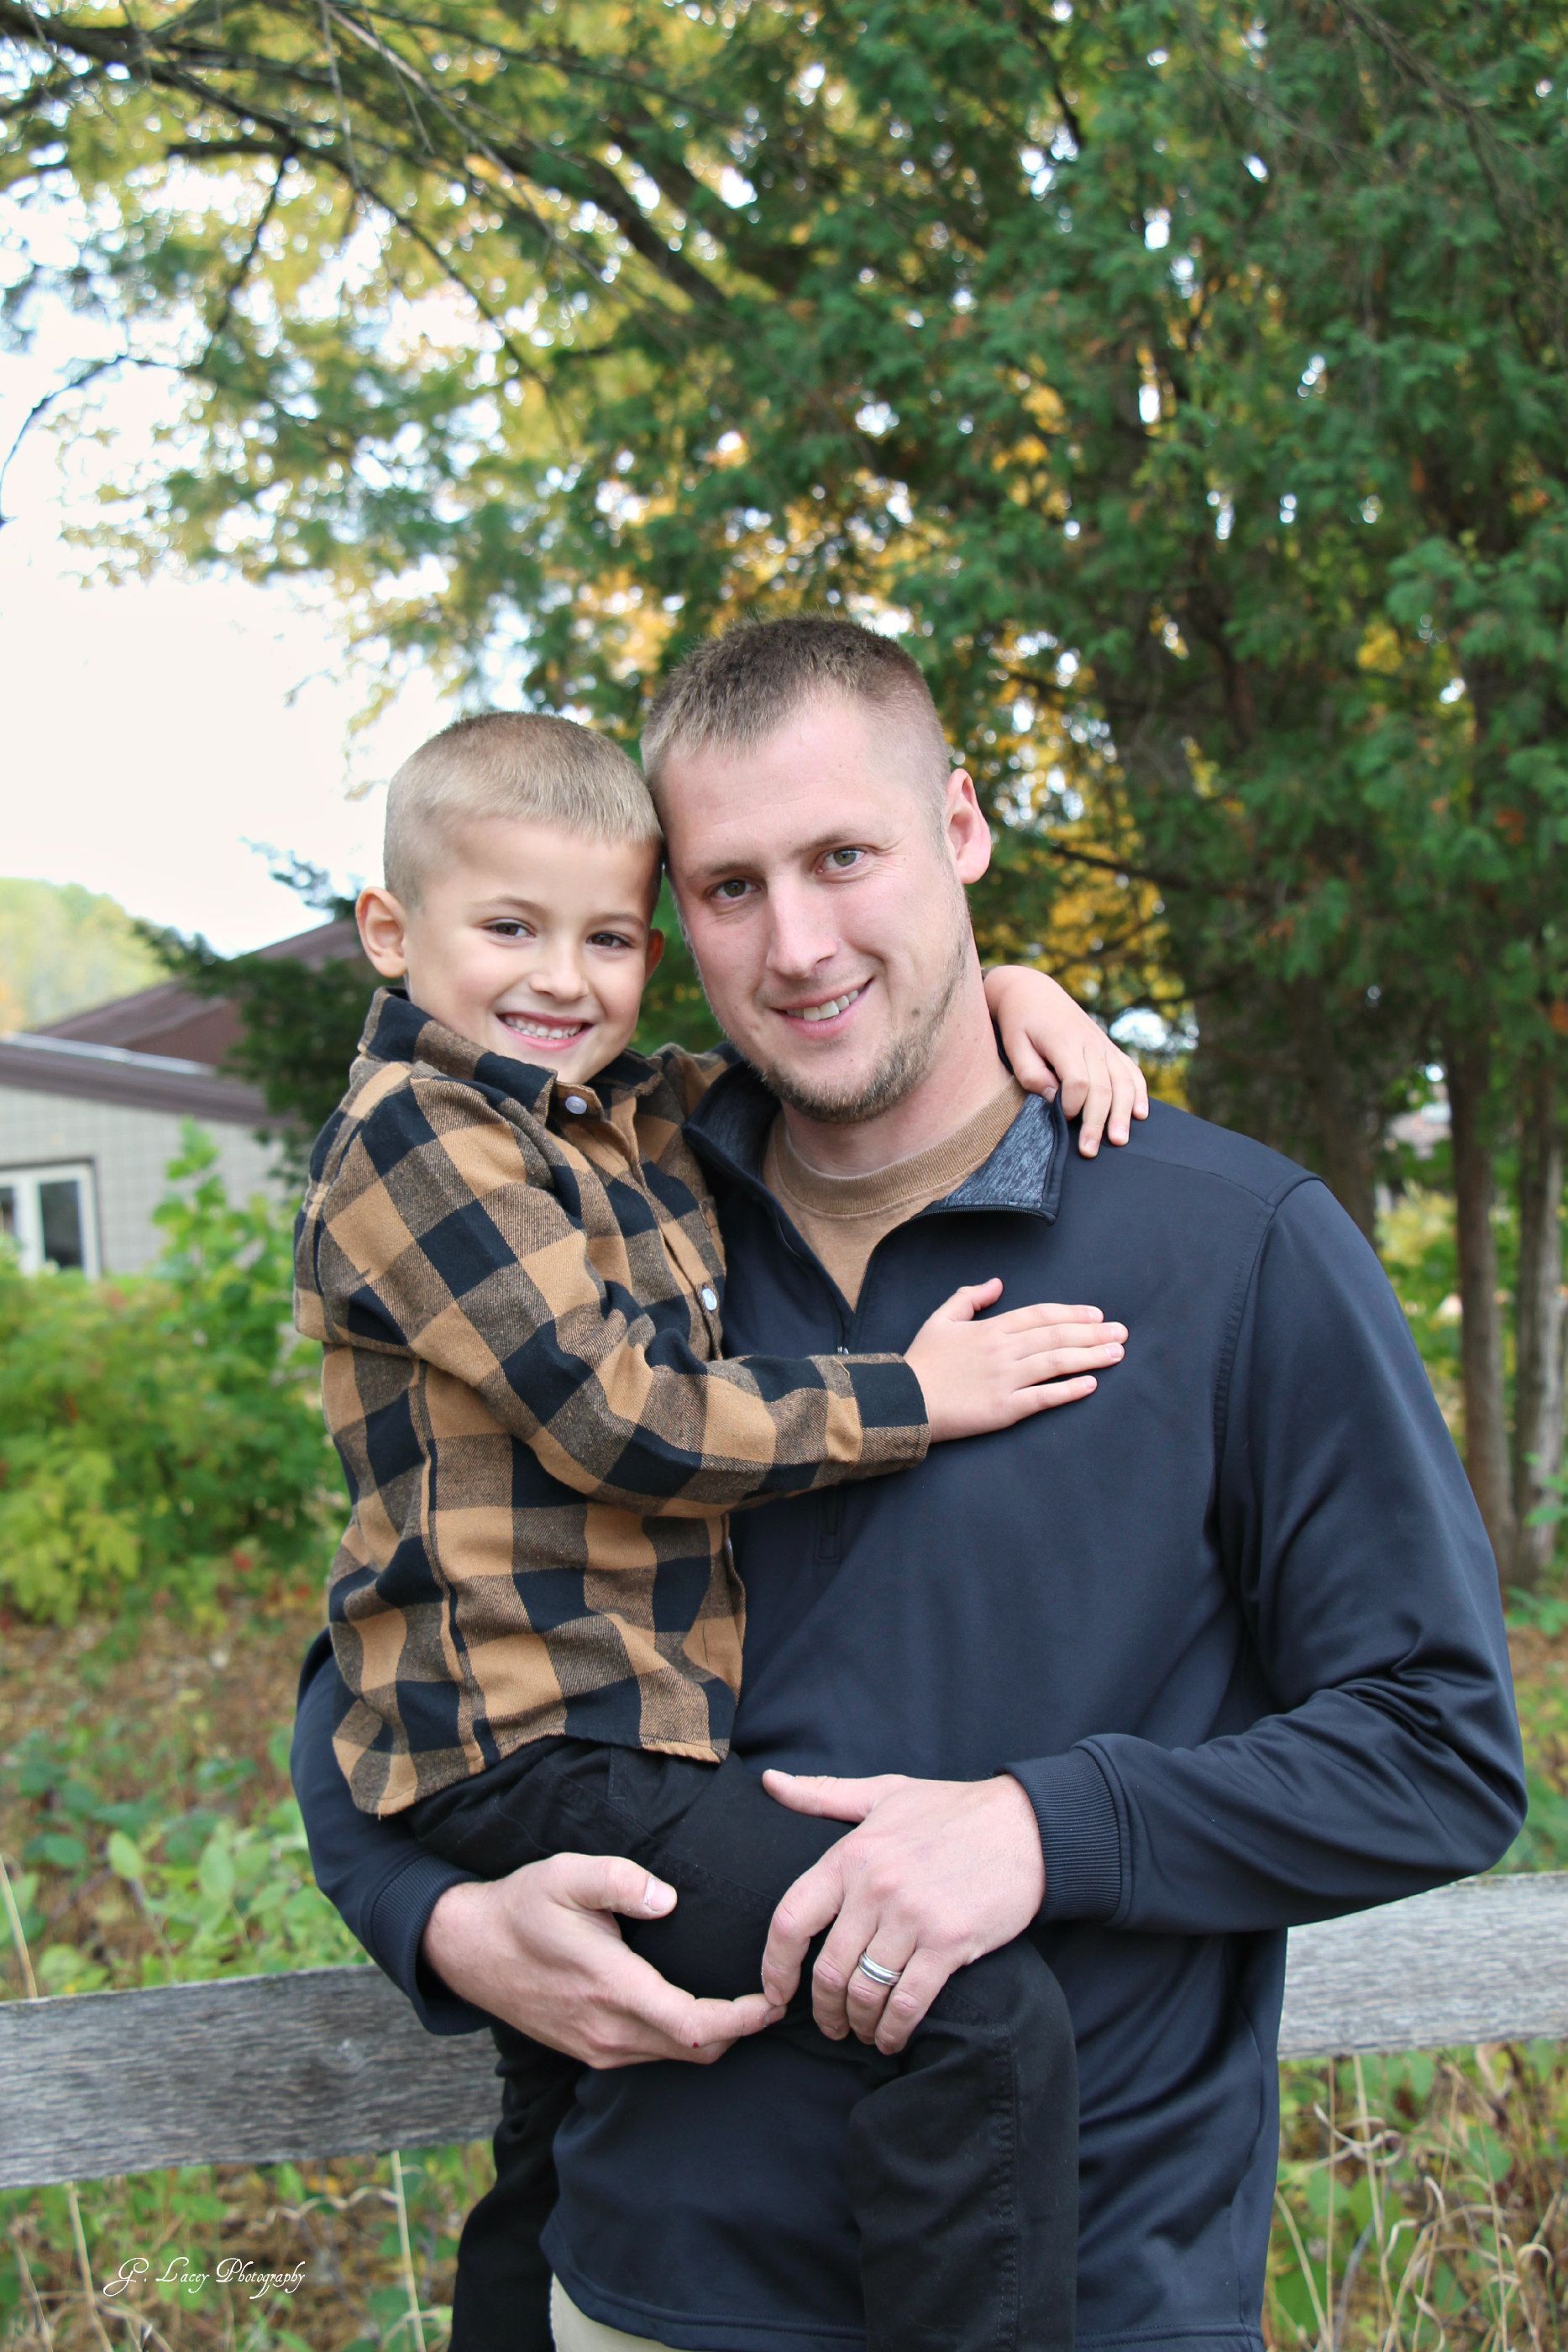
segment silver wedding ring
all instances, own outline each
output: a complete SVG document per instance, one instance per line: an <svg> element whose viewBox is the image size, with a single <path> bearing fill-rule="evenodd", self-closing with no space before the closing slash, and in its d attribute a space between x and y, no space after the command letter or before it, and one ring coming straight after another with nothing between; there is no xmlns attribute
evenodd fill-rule
<svg viewBox="0 0 1568 2352"><path fill-rule="evenodd" d="M902 1969L889 1968L871 1958L868 1952L863 1952L857 1964L859 1970L868 1979L880 1987L886 1988L895 1984L903 1973Z"/></svg>

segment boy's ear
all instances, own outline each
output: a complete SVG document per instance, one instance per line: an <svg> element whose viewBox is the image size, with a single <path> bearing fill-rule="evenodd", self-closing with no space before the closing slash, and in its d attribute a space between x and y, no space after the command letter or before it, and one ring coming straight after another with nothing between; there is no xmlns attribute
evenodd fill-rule
<svg viewBox="0 0 1568 2352"><path fill-rule="evenodd" d="M370 886L361 892L355 905L355 919L365 956L383 979L397 980L405 977L407 964L405 912L400 901L382 886Z"/></svg>
<svg viewBox="0 0 1568 2352"><path fill-rule="evenodd" d="M662 959L665 946L665 935L661 929L653 929L649 932L646 954L645 978L651 978Z"/></svg>

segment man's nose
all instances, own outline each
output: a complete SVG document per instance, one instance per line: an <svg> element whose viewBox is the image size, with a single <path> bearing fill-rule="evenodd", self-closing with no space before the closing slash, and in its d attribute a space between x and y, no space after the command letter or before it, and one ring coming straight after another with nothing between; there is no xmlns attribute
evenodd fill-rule
<svg viewBox="0 0 1568 2352"><path fill-rule="evenodd" d="M836 928L829 921L820 893L807 887L789 884L774 887L768 894L768 964L779 974L790 977L808 977L835 957L840 944Z"/></svg>

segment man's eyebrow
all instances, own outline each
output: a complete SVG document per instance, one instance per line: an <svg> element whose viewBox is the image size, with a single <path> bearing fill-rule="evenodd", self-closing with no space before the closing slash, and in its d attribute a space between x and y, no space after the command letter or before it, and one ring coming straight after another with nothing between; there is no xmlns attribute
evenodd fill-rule
<svg viewBox="0 0 1568 2352"><path fill-rule="evenodd" d="M866 835L873 835L877 828L867 826L861 835L843 827L836 827L791 848L789 856L810 858L837 847L862 845ZM689 870L693 880L700 882L744 871L751 861L743 856L737 855L726 859L712 860Z"/></svg>

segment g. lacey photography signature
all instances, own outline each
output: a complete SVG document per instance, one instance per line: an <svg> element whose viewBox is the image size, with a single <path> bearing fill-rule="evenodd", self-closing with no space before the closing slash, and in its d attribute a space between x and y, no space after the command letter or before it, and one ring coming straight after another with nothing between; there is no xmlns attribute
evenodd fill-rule
<svg viewBox="0 0 1568 2352"><path fill-rule="evenodd" d="M305 2280L305 2265L301 2263L287 2271L268 2271L239 2256L222 2256L208 2272L198 2268L183 2254L167 2257L162 2270L156 2271L146 2256L135 2256L120 2263L118 2270L100 2285L105 2298L116 2297L141 2284L173 2285L189 2294L200 2294L211 2282L244 2287L249 2300L275 2292L291 2295Z"/></svg>

